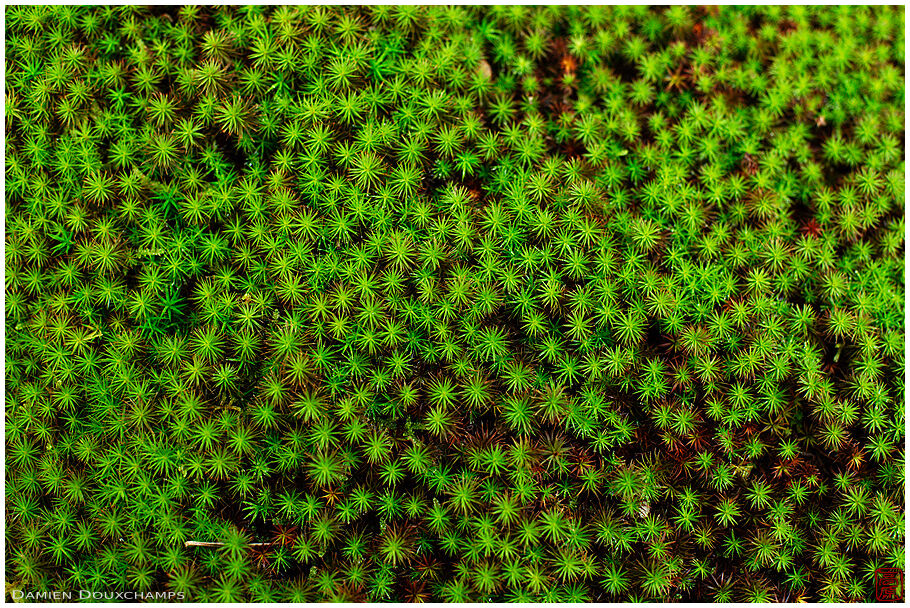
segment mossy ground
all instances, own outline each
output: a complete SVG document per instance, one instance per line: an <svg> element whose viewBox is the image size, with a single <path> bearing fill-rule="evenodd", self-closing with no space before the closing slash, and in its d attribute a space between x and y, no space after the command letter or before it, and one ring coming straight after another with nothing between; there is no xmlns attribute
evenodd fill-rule
<svg viewBox="0 0 910 608"><path fill-rule="evenodd" d="M6 590L175 591L192 601L872 601L875 569L904 566L904 11L887 7L62 7L6 8L6 238Z"/></svg>

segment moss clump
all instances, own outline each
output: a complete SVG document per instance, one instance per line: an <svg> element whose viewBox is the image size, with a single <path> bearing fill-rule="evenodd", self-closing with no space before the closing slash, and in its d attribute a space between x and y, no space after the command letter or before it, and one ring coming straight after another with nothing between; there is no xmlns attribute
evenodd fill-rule
<svg viewBox="0 0 910 608"><path fill-rule="evenodd" d="M7 7L6 12L6 596L66 589L168 593L190 601L871 601L876 567L903 567L904 473L904 57L903 10L884 7L110 7Z"/></svg>

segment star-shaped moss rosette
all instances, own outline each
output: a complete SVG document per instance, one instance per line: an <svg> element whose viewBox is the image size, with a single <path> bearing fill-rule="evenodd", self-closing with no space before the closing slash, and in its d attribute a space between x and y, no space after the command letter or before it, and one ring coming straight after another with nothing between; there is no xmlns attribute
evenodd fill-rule
<svg viewBox="0 0 910 608"><path fill-rule="evenodd" d="M164 7L6 7L6 593L63 590L169 592L188 601L873 601L875 569L904 567L904 11L887 7Z"/></svg>

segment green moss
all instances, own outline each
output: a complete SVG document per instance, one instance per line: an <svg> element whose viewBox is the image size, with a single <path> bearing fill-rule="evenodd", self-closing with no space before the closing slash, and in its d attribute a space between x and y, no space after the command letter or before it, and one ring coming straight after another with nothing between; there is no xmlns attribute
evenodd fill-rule
<svg viewBox="0 0 910 608"><path fill-rule="evenodd" d="M171 592L188 601L872 601L876 567L903 567L904 460L904 85L903 10L888 7L512 7L7 7L6 12L6 596L68 589Z"/></svg>

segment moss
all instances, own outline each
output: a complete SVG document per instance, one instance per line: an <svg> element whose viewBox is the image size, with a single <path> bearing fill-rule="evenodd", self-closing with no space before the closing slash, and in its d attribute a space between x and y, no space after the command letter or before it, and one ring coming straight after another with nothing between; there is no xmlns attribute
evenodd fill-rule
<svg viewBox="0 0 910 608"><path fill-rule="evenodd" d="M163 593L188 601L872 601L876 567L903 567L904 89L903 10L889 7L479 7L6 7L6 596L66 589Z"/></svg>

